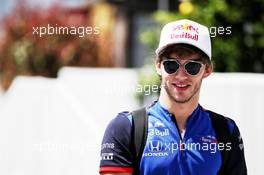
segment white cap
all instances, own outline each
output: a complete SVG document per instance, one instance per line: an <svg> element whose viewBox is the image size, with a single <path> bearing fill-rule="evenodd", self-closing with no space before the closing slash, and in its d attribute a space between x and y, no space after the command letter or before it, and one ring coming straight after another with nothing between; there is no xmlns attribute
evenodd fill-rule
<svg viewBox="0 0 264 175"><path fill-rule="evenodd" d="M191 20L184 19L182 20L175 21L167 24L163 27L161 32L159 46L156 50L156 54L159 55L161 51L171 44L180 44L178 43L185 44L189 44L198 48L206 54L211 60L211 43L209 31L207 27Z"/></svg>

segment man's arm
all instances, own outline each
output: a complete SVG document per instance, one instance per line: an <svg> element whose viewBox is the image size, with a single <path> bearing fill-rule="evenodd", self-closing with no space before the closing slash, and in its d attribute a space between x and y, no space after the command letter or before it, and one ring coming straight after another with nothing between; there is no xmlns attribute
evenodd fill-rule
<svg viewBox="0 0 264 175"><path fill-rule="evenodd" d="M133 159L134 159L131 147L131 137L132 125L129 119L128 120L129 113L119 113L119 115L110 122L106 129L103 139L101 147L101 157L99 173L102 175L112 175L110 174L119 175L131 175L133 172Z"/></svg>

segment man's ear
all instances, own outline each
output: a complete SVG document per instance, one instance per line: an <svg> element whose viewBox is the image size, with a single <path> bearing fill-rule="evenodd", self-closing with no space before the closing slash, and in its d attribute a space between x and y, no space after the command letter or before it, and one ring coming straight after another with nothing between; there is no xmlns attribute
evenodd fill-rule
<svg viewBox="0 0 264 175"><path fill-rule="evenodd" d="M209 76L212 72L213 68L212 65L206 65L205 72L204 70L203 78L205 78Z"/></svg>
<svg viewBox="0 0 264 175"><path fill-rule="evenodd" d="M155 61L155 66L157 74L161 76L161 64L159 60L157 58Z"/></svg>

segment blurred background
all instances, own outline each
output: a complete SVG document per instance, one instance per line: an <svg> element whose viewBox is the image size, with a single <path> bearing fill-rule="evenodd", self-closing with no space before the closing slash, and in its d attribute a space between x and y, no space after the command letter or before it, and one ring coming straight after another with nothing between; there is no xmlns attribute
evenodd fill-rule
<svg viewBox="0 0 264 175"><path fill-rule="evenodd" d="M184 0L110 0L106 1L92 0L0 0L0 158L0 174L17 175L25 174L29 175L38 174L48 175L69 174L98 174L100 144L106 124L119 112L125 110L133 110L140 106L146 105L159 95L150 88L154 85L159 85L159 79L154 70L154 52L158 43L161 26L170 21L184 18L188 18L209 26L212 41L213 51L214 74L204 82L204 89L201 93L201 103L204 107L226 115L236 120L244 137L249 174L259 175L264 174L260 164L264 155L262 147L264 143L262 122L263 124L264 85L264 0L210 0L206 1ZM72 30L67 33L58 32L60 27Z"/></svg>

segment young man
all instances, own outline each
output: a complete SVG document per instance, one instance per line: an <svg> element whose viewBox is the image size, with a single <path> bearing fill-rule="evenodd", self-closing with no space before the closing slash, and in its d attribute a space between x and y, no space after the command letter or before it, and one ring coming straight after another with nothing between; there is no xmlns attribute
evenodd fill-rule
<svg viewBox="0 0 264 175"><path fill-rule="evenodd" d="M179 20L165 25L161 31L160 42L156 52L157 57L155 62L156 70L161 79L161 90L159 99L146 109L148 117L148 130L146 143L140 161L139 166L135 165L135 153L133 143L134 130L131 113L125 112L119 113L117 117L113 119L106 129L102 144L101 153L100 174L115 175L131 175L138 170L140 175L215 175L219 174L232 175L243 175L247 174L242 141L238 128L233 120L225 117L228 133L225 137L232 138L232 141L224 143L219 142L216 131L214 127L210 111L203 109L199 103L199 97L202 80L207 77L212 73L211 55L211 43L208 28L191 20ZM224 159L221 150L227 151L228 155Z"/></svg>

